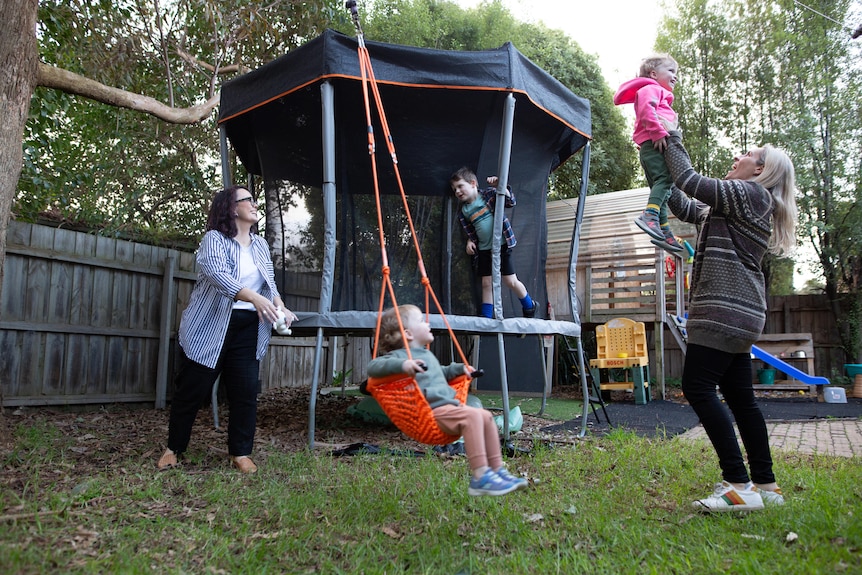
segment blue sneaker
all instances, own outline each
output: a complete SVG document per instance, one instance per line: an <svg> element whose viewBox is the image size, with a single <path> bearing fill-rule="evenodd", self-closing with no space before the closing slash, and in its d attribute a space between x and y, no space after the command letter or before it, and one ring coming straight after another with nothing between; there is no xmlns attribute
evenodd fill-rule
<svg viewBox="0 0 862 575"><path fill-rule="evenodd" d="M488 469L480 479L471 478L468 490L469 496L479 496L483 495L500 496L519 489L519 485L511 481L505 480L492 470Z"/></svg>
<svg viewBox="0 0 862 575"><path fill-rule="evenodd" d="M510 473L504 465L494 472L502 479L517 484L517 489L524 489L528 488L529 484L526 478L519 477L515 476Z"/></svg>

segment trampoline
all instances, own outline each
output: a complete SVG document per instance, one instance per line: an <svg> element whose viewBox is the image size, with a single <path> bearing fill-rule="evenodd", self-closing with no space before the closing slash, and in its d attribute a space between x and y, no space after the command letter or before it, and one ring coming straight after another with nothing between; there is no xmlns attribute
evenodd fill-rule
<svg viewBox="0 0 862 575"><path fill-rule="evenodd" d="M390 131L397 147L397 167L421 234L422 252L431 282L444 305L447 324L458 334L497 334L504 415L509 412L503 335L564 335L576 338L581 364L583 360L574 281L579 231L589 173L590 105L522 55L510 42L493 51L455 52L372 42L328 30L318 37L266 65L226 83L222 89L219 121L224 184L231 184L230 145L249 174L260 177L266 186L276 186L280 204L308 213L302 247L292 249L296 266L319 272L321 289L318 310L298 310L292 333L316 337L316 356L309 412L309 444L314 445L314 415L324 336L372 332L376 326L380 268L368 133L383 133L376 117L370 131L363 110L363 86L357 49L361 41L369 52ZM472 167L479 176L499 175L501 187L509 184L517 196L517 207L507 213L519 240L513 256L517 273L537 302L547 302L544 268L547 246L545 202L550 173L579 152L583 174L573 235L568 291L574 322L514 317L521 307L510 293L500 293L499 245L495 246L494 303L496 320L476 316L480 282L465 251L456 219L457 202L448 187L449 175L462 166ZM377 170L380 188L393 200L384 202L386 235L400 303L421 292L399 211L395 172L381 161ZM431 329L444 330L443 317L431 314ZM586 378L581 383L588 398Z"/></svg>

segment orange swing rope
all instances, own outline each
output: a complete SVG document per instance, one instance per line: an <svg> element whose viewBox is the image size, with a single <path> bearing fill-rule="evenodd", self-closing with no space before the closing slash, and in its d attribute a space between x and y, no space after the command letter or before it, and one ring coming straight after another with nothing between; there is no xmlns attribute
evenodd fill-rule
<svg viewBox="0 0 862 575"><path fill-rule="evenodd" d="M373 357L377 357L381 320L387 292L394 308L403 341L407 341L405 332L390 274L383 223L376 157L376 149L369 96L369 87L373 96L389 152L410 231L411 237L418 260L421 282L425 289L425 309L428 316L432 299L463 363L469 365L428 279L417 236L398 167L397 156L368 52L357 23L359 43L358 52L362 77L362 88L365 106L368 138L368 147L371 163L377 212L379 240L381 248L382 270L382 280L374 342ZM413 377L403 374L395 374L384 378L368 378L367 389L393 423L406 435L419 442L431 445L444 445L456 441L459 437L442 432L423 393ZM472 379L463 374L448 383L456 390L456 397L461 404L465 404ZM407 355L412 359L409 347L406 347Z"/></svg>

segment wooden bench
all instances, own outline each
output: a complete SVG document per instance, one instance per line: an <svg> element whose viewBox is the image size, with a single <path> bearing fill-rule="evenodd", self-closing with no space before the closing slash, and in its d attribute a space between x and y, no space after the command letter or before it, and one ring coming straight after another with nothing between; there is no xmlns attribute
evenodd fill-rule
<svg viewBox="0 0 862 575"><path fill-rule="evenodd" d="M785 362L810 375L814 375L814 348L812 335L808 333L788 333L784 334L762 334L756 345L765 351ZM754 359L755 371L754 390L788 391L801 390L816 394L823 386L810 385L794 379L776 379L774 384L760 384L755 370L760 362ZM777 368L777 374L782 372Z"/></svg>

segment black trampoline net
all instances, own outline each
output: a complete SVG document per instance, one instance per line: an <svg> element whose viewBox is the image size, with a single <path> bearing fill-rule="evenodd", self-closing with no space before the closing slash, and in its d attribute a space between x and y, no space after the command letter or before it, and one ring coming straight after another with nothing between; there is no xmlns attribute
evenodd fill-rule
<svg viewBox="0 0 862 575"><path fill-rule="evenodd" d="M395 295L399 304L412 303L424 309L426 298L416 246L421 254L421 261L432 289L446 314L475 315L480 297L473 258L464 252L464 240L456 214L457 205L450 196L407 196L409 219L401 195L380 195L381 219L377 215L377 204L374 195L340 193L336 195L335 259L331 311L374 311L378 309L383 281L384 256L378 222L382 220L386 259ZM323 196L320 190L281 186L285 218L284 262L287 274L322 275L325 245ZM385 295L385 307L393 304L388 290ZM431 312L437 312L434 302L430 299ZM416 238L414 242L410 224L411 218ZM318 311L316 307L301 311Z"/></svg>

